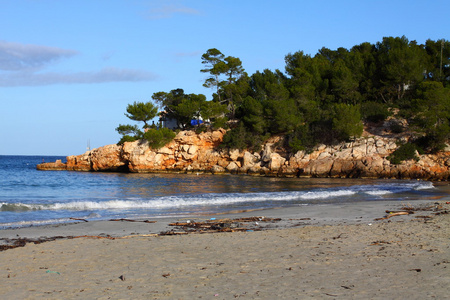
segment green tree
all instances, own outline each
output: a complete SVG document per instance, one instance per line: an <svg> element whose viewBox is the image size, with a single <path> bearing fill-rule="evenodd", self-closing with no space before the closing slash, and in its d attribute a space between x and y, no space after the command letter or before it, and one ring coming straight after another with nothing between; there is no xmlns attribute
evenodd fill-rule
<svg viewBox="0 0 450 300"><path fill-rule="evenodd" d="M261 135L267 131L267 121L264 114L264 108L261 102L249 96L244 99L240 112L242 123L245 127L249 128L251 132Z"/></svg>
<svg viewBox="0 0 450 300"><path fill-rule="evenodd" d="M226 105L220 104L219 102L213 101L204 101L201 105L200 116L201 114L202 119L206 121L207 120L213 121L219 118L221 118L221 122L224 121L222 118L225 118L225 113L227 112L227 108Z"/></svg>
<svg viewBox="0 0 450 300"><path fill-rule="evenodd" d="M450 77L450 41L442 39L435 41L428 39L425 44L425 49L427 53L428 59L428 63L426 71L426 74L429 79L443 82L444 86L448 86Z"/></svg>
<svg viewBox="0 0 450 300"><path fill-rule="evenodd" d="M219 89L222 81L219 77L226 71L225 55L221 53L218 49L214 48L210 48L201 56L202 62L206 67L200 71L203 73L208 73L211 75L204 81L206 82L202 85L208 88L215 88L220 102L220 96Z"/></svg>
<svg viewBox="0 0 450 300"><path fill-rule="evenodd" d="M157 116L157 108L150 102L142 103L144 102L135 102L127 106L125 115L132 120L144 122L143 128L145 129L149 128L148 122L152 119ZM136 125L124 125L120 124L116 129L116 130L122 137L118 143L121 144L125 142L134 141L143 138L144 132Z"/></svg>
<svg viewBox="0 0 450 300"><path fill-rule="evenodd" d="M341 102L355 105L359 103L361 99L361 95L359 91L359 82L354 73L346 64L344 60L339 59L332 65L331 90L337 101Z"/></svg>
<svg viewBox="0 0 450 300"><path fill-rule="evenodd" d="M384 37L382 42L378 42L376 46L377 52L377 57L379 69L379 88L380 94L385 102L391 102L402 99L405 95L407 91L412 91L415 85L421 82L424 78L424 72L426 65L425 51L415 41L409 42L405 36L400 37Z"/></svg>
<svg viewBox="0 0 450 300"><path fill-rule="evenodd" d="M133 104L129 104L126 109L127 113L125 113L126 116L132 120L136 121L140 121L144 122L144 128L145 128L149 127L148 122L152 119L156 117L158 110L157 112L157 107L154 106L153 103L149 102L144 103L142 102L134 102Z"/></svg>
<svg viewBox="0 0 450 300"><path fill-rule="evenodd" d="M174 107L174 111L176 112L177 120L182 128L186 128L190 126L190 123L192 119L199 120L200 118L202 109L206 101L206 97L201 94L189 94L184 97L181 103Z"/></svg>
<svg viewBox="0 0 450 300"><path fill-rule="evenodd" d="M259 117L264 119L267 129L271 133L283 133L294 130L302 121L302 117L299 111L295 100L291 98L289 91L284 85L284 78L278 70L275 72L266 69L261 73L259 71L252 75L250 82L251 91L250 93L260 104L263 109L263 114ZM246 107L249 106L247 102Z"/></svg>
<svg viewBox="0 0 450 300"><path fill-rule="evenodd" d="M137 125L124 125L120 124L116 129L117 132L122 136L118 144L122 144L125 142L131 142L139 139L142 137L143 133L139 128Z"/></svg>
<svg viewBox="0 0 450 300"><path fill-rule="evenodd" d="M354 137L358 137L362 135L363 129L363 124L361 120L360 108L355 105L350 105L342 103L334 104L333 111L332 127L336 134L339 141L351 139L349 138Z"/></svg>
<svg viewBox="0 0 450 300"><path fill-rule="evenodd" d="M155 93L152 95L152 99L156 102L161 109L163 109L168 117L171 117L176 119L176 113L174 109L174 108L182 102L185 97L185 94L183 89L179 88L177 89L172 90L169 92L159 92Z"/></svg>
<svg viewBox="0 0 450 300"><path fill-rule="evenodd" d="M242 67L242 63L240 59L232 56L227 56L224 61L225 63L224 74L226 77L226 81L223 81L221 85L225 95L226 95L226 99L223 101L228 104L230 111L231 116L233 119L235 115L236 105L235 96L239 90L240 87L237 84L239 80L244 74L244 68Z"/></svg>
<svg viewBox="0 0 450 300"><path fill-rule="evenodd" d="M143 137L149 142L149 146L154 149L158 149L162 147L171 141L176 135L173 131L167 128L161 128L157 129L155 128L151 128L144 133Z"/></svg>
<svg viewBox="0 0 450 300"><path fill-rule="evenodd" d="M210 74L203 85L203 86L216 89L216 94L218 102L227 104L232 118L234 118L236 106L235 99L237 94L242 91L243 88L242 81L240 82L241 77L246 75L240 59L235 57L229 56L225 57L225 55L215 48L212 48L202 55L202 63L205 67L201 72Z"/></svg>
<svg viewBox="0 0 450 300"><path fill-rule="evenodd" d="M412 121L417 129L427 135L422 139L426 142L422 146L430 151L434 152L443 148L445 143L450 137L450 88L444 88L442 82L430 81L421 83L417 91L417 99L414 99L412 106L413 111L415 114Z"/></svg>
<svg viewBox="0 0 450 300"><path fill-rule="evenodd" d="M347 61L347 65L350 69L355 77L359 82L359 91L361 95L363 101L373 101L377 99L376 94L374 90L374 79L377 67L376 60L374 55L375 51L375 46L367 42L352 47Z"/></svg>
<svg viewBox="0 0 450 300"><path fill-rule="evenodd" d="M310 55L303 54L303 51L298 51L297 53L291 54L286 55L285 59L286 65L285 69L286 73L290 76L287 82L287 86L291 93L294 98L300 100L315 100L316 88L314 84L316 80L311 67L312 63L312 59Z"/></svg>

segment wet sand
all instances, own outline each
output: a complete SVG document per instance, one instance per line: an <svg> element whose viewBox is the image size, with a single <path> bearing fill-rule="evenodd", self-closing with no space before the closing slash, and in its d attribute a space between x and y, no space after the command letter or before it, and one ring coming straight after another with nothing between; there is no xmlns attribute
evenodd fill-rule
<svg viewBox="0 0 450 300"><path fill-rule="evenodd" d="M19 238L69 237L39 244L29 243L24 246L0 252L0 298L5 299L63 299L79 297L90 299L236 299L303 299L307 298L332 299L424 299L429 298L446 299L450 283L450 216L442 212L450 210L448 199L415 201L414 206L427 206L439 204L440 210L414 211L414 214L397 216L381 220L374 220L386 215L385 210L398 210L402 204L395 202L375 202L340 205L306 206L218 215L186 216L178 218L154 219L155 223L120 221L80 222L75 224L35 227L0 231L1 243L8 244ZM188 220L192 222L228 218L250 217L282 218L276 222L252 222L242 225L249 229L241 232L161 236L157 233L173 230L169 223Z"/></svg>

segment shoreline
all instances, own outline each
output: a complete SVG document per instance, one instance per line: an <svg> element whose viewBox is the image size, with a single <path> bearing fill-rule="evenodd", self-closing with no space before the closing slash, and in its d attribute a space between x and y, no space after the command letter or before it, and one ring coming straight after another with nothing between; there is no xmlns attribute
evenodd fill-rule
<svg viewBox="0 0 450 300"><path fill-rule="evenodd" d="M401 215L381 220L373 220L386 215L385 210L398 210L402 203L369 203L354 205L325 205L320 207L275 209L270 211L255 211L213 216L218 218L257 216L275 217L281 216L282 221L267 224L267 230L228 233L194 234L163 236L150 233L169 224L159 220L155 223L98 221L59 226L19 229L0 232L3 238L8 234L23 237L86 234L91 235L77 238L65 238L39 244L29 243L24 246L0 252L0 297L7 299L17 298L26 299L44 298L49 299L75 298L118 299L191 299L195 298L218 299L301 299L314 297L321 299L401 299L408 298L421 299L430 298L443 299L448 296L450 247L447 240L450 235L449 197L437 200L414 201L414 214ZM117 235L117 238L99 238L100 231ZM419 209L430 206L439 207L439 211ZM213 217L204 215L197 218L207 219ZM308 215L312 220L301 220Z"/></svg>
<svg viewBox="0 0 450 300"><path fill-rule="evenodd" d="M299 205L288 207L280 207L267 209L241 210L222 213L215 213L189 214L178 216L129 219L105 220L90 221L81 219L68 223L63 223L12 228L0 229L0 245L7 245L19 239L37 240L57 237L64 238L78 236L100 236L117 238L135 235L156 235L173 231L175 227L168 225L178 222L208 222L212 220L229 220L254 217L276 219L280 219L275 222L252 222L243 225L249 230L285 229L300 226L317 226L363 224L370 224L381 221L374 221L386 215L385 210L398 210L402 207L410 205L415 206L431 205L436 202L443 203L450 200L450 196L430 199L407 201L370 201L332 204ZM394 221L404 221L412 216L397 216ZM415 216L424 215L417 212ZM392 219L386 221L391 223Z"/></svg>

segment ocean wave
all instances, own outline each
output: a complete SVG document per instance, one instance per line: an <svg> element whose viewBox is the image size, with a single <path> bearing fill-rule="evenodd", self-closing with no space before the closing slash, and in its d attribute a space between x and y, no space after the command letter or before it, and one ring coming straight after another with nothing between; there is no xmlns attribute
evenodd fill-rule
<svg viewBox="0 0 450 300"><path fill-rule="evenodd" d="M13 228L18 228L34 226L38 226L56 224L73 222L77 221L70 218L57 218L59 219L38 220L21 221L15 222L0 223L0 229Z"/></svg>
<svg viewBox="0 0 450 300"><path fill-rule="evenodd" d="M53 211L64 210L77 211L110 210L149 209L172 209L193 206L224 206L243 203L286 202L317 203L321 200L332 199L339 199L357 196L364 198L364 195L379 197L391 194L409 192L426 189L435 188L431 182L425 182L419 181L413 182L393 183L389 182L371 185L362 185L333 188L322 188L304 191L263 192L255 193L210 193L195 195L180 196L180 195L157 197L147 199L139 198L115 199L99 201L91 200L85 200L47 204L3 203L0 206L0 211L11 211L18 212L38 210L48 210Z"/></svg>

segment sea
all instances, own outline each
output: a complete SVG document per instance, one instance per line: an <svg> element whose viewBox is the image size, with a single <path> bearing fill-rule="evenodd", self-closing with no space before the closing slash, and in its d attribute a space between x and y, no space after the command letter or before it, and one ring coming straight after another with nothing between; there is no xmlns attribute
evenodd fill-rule
<svg viewBox="0 0 450 300"><path fill-rule="evenodd" d="M448 195L448 183L440 184L427 181L413 180L393 180L309 178L294 178L260 177L241 175L183 174L147 174L91 172L57 171L37 171L36 165L43 162L52 162L58 159L65 161L65 157L49 156L0 156L0 229L74 222L78 219L93 220L104 220L121 218L134 220L175 216L185 216L202 213L221 213L239 210L345 203L356 203L370 201L397 201L404 204L412 203L416 200L435 199Z"/></svg>

